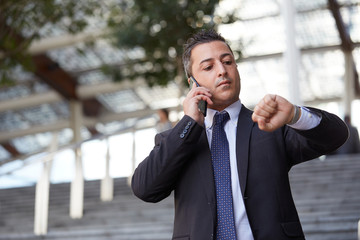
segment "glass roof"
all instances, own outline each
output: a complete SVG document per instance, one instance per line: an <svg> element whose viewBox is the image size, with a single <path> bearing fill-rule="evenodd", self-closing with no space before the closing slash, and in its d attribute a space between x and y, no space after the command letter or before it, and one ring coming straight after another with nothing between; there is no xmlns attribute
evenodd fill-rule
<svg viewBox="0 0 360 240"><path fill-rule="evenodd" d="M117 113L122 112L128 112L136 110L141 110L146 108L146 106L144 102L137 96L133 90L123 90L123 91L108 93L97 96L97 99L102 103L110 110Z"/></svg>
<svg viewBox="0 0 360 240"><path fill-rule="evenodd" d="M94 70L96 71L92 71L81 74L77 79L79 84L84 85L93 85L105 82L111 82L112 80L112 79L105 75L103 72Z"/></svg>
<svg viewBox="0 0 360 240"><path fill-rule="evenodd" d="M84 43L78 43L77 45L63 48L59 49L55 49L47 52L48 56L56 62L66 70L70 72L74 72L94 70L98 69L102 66L106 64L113 65L119 65L123 64L130 59L135 61L140 59L144 56L144 52L141 48L137 48L130 50L123 50L115 48L107 42L100 39L95 41L94 45L88 45Z"/></svg>
<svg viewBox="0 0 360 240"><path fill-rule="evenodd" d="M28 96L32 94L38 93L42 93L47 92L50 88L48 85L43 82L40 81L34 74L27 72L23 71L22 68L18 67L12 74L12 78L16 81L15 85L10 86L6 87L0 87L0 101L4 101L23 97Z"/></svg>
<svg viewBox="0 0 360 240"><path fill-rule="evenodd" d="M0 130L3 131L9 131L20 128L21 129L27 128L31 126L29 123L24 120L20 114L14 111L7 111L0 114L0 122L2 123L0 126Z"/></svg>
<svg viewBox="0 0 360 240"><path fill-rule="evenodd" d="M323 10L306 12L300 15L298 15L296 20L297 22L298 43L298 47L303 48L311 48L323 46L340 45L340 40L338 32L336 28L335 21L330 11L326 9ZM318 20L321 19L321 21Z"/></svg>
<svg viewBox="0 0 360 240"><path fill-rule="evenodd" d="M179 99L181 95L178 85L173 82L166 87L159 86L155 86L150 89L149 88L144 86L136 88L136 91L137 95L141 97L147 106L148 106L152 109L157 109L164 108L175 107L179 105Z"/></svg>
<svg viewBox="0 0 360 240"><path fill-rule="evenodd" d="M144 126L150 126L156 123L155 110L161 108L176 108L181 104L181 100L186 89L181 89L175 81L164 87L157 86L150 88L145 84L132 83L121 87L100 70L104 64L120 67L126 76L125 62L130 59L134 62L135 69L142 71L144 66L136 63L144 57L144 52L141 47L129 50L115 48L108 42L99 37L91 44L80 41L47 50L46 55L74 78L79 88L88 86L92 91L92 95L80 100L95 99L99 104L99 118L88 116L85 121L96 121L95 128L99 133L107 134L124 129L132 128L137 124ZM286 36L281 0L222 0L217 11L219 15L233 11L240 20L235 23L219 26L219 31L230 43L233 48L241 50L242 56L238 64L242 87L240 97L243 103L250 107L254 106L266 93L275 93L289 98L289 83L283 58ZM322 100L341 99L344 92L344 73L345 65L344 56L340 46L341 42L334 18L327 6L328 0L293 0L296 10L295 23L296 43L301 53L299 61L299 85L302 101L307 102ZM71 114L69 101L47 95L55 90L31 73L25 71L19 67L14 69L13 76L16 80L16 85L0 88L0 133L8 134L12 131L21 135L21 131L52 124L56 125L61 120L68 120ZM342 17L355 47L353 56L357 69L360 70L360 0L338 0ZM35 153L48 146L52 137L51 130L34 134L19 136L2 141L10 144L21 154ZM66 31L46 23L40 35L46 39L69 35ZM26 101L38 97L43 97L45 101L23 108L18 105L14 108L7 107L9 101ZM97 15L87 21L92 22L85 32L99 32L106 25ZM66 127L59 131L61 145L71 143L73 134L70 128ZM4 146L0 145L0 161L8 159L12 155ZM91 137L90 130L84 126L81 131L84 139ZM110 118L105 123L101 119L114 113L120 120ZM107 83L115 88L105 91L101 90ZM148 112L147 116L138 114ZM150 63L146 68L153 68ZM128 117L123 120L124 113Z"/></svg>

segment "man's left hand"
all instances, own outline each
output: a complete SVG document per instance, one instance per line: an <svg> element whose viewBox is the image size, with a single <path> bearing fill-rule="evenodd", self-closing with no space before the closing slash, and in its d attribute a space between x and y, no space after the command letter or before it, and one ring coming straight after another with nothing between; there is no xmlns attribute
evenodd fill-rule
<svg viewBox="0 0 360 240"><path fill-rule="evenodd" d="M270 132L275 130L290 122L294 116L294 105L281 96L271 94L267 94L255 107L254 112L252 116L252 120L258 123L258 125L261 130Z"/></svg>

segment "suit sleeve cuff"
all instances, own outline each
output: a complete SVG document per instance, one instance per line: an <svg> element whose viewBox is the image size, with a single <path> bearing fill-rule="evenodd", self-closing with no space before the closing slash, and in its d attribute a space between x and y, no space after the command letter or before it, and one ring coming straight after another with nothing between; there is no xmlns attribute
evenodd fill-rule
<svg viewBox="0 0 360 240"><path fill-rule="evenodd" d="M301 107L301 115L298 121L293 124L289 125L292 128L300 130L308 130L314 128L319 125L321 120L321 116L311 111L307 108L305 107Z"/></svg>

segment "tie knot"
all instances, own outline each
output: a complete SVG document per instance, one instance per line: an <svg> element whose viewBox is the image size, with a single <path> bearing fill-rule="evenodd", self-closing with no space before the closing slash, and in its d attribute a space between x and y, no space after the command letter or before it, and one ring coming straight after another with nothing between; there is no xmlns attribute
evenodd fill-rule
<svg viewBox="0 0 360 240"><path fill-rule="evenodd" d="M216 113L214 117L214 123L215 125L219 125L219 124L223 126L224 126L226 122L230 119L230 117L228 113L229 112L223 111L225 112Z"/></svg>

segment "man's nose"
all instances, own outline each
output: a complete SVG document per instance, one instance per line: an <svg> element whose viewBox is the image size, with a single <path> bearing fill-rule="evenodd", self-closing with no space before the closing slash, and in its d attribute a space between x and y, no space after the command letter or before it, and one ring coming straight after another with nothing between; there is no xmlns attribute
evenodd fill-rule
<svg viewBox="0 0 360 240"><path fill-rule="evenodd" d="M225 66L224 66L220 61L217 65L218 76L223 76L225 75L227 71Z"/></svg>

